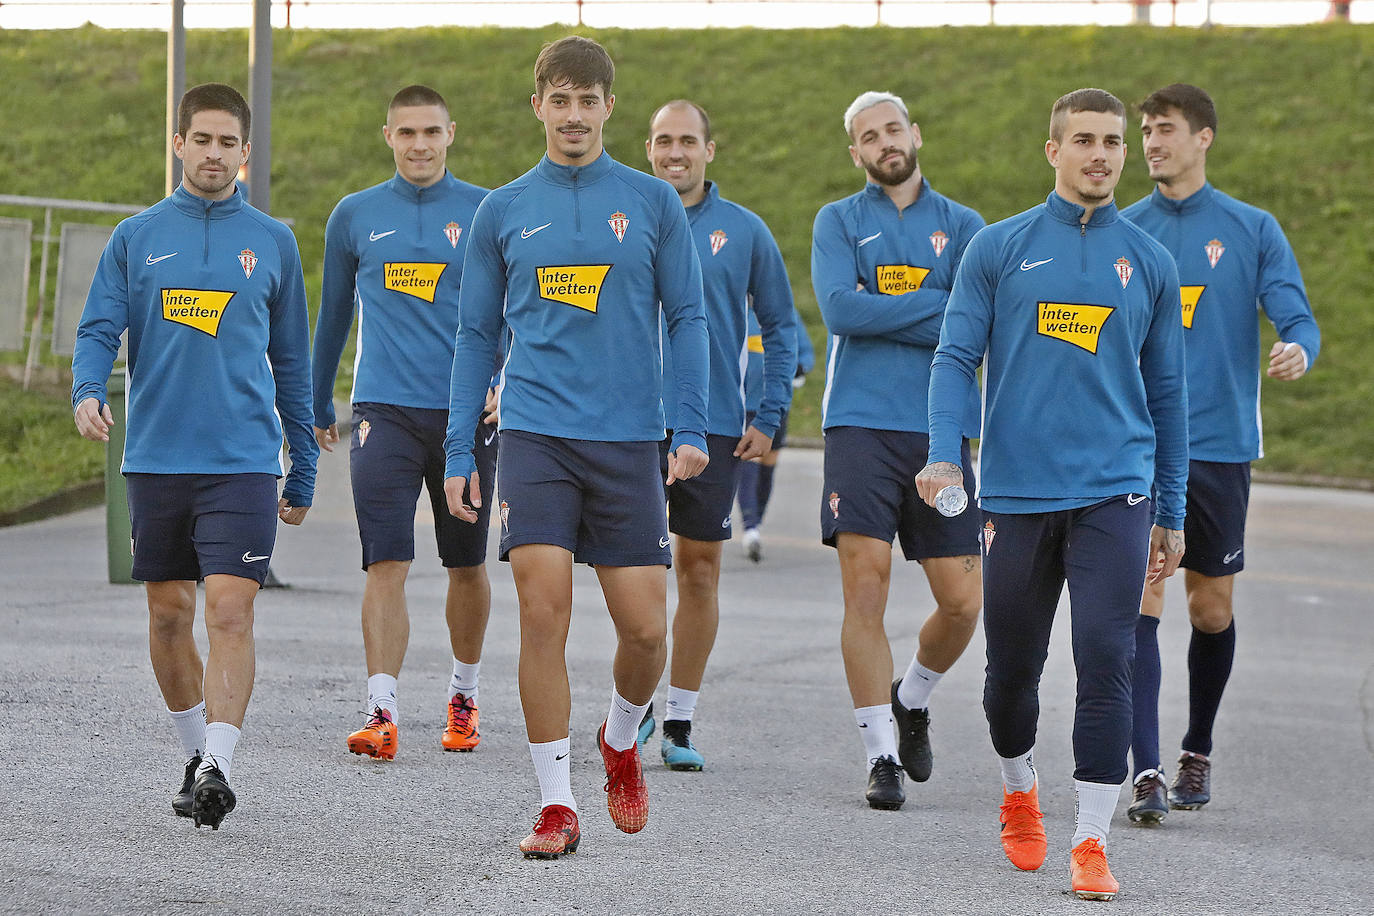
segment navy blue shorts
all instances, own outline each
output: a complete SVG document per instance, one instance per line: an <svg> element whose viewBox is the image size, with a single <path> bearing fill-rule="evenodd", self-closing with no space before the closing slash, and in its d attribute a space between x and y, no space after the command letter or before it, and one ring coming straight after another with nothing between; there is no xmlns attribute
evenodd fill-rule
<svg viewBox="0 0 1374 916"><path fill-rule="evenodd" d="M550 544L572 551L575 562L614 567L672 565L662 480L658 464L658 442L612 442L559 438L517 430L504 431L499 464L499 505L502 528L500 560L507 560L511 548L527 544Z"/></svg>
<svg viewBox="0 0 1374 916"><path fill-rule="evenodd" d="M1153 510L1151 500L1141 495L1121 495L1081 508L1041 513L1017 514L983 512L984 623L987 663L983 703L994 747L1001 757L1024 755L1035 744L1039 707L1039 686L1058 602L1067 580L1070 598L1071 643L1077 678L1073 739L1076 780L1111 784L1125 781L1132 724L1132 682L1137 621L1144 583Z"/></svg>
<svg viewBox="0 0 1374 916"><path fill-rule="evenodd" d="M275 542L278 518L277 476L263 473L209 474L154 474L132 473L125 475L133 538L132 579L148 582L197 580L213 574L229 574L263 583Z"/></svg>
<svg viewBox="0 0 1374 916"><path fill-rule="evenodd" d="M787 441L788 423L790 413L790 409L784 409L781 416L778 428L774 435L772 442L772 449L777 450L785 447ZM756 411L746 411L746 426L751 425L756 415Z"/></svg>
<svg viewBox="0 0 1374 916"><path fill-rule="evenodd" d="M479 473L484 503L472 525L449 515L444 488L445 455L444 444L448 411L366 402L354 404L350 448L350 470L354 503L362 549L362 569L380 561L412 561L416 555L414 533L416 506L422 484L428 491L433 514L438 555L445 568L473 567L484 563L499 440L494 426L480 423L474 437L474 455Z"/></svg>
<svg viewBox="0 0 1374 916"><path fill-rule="evenodd" d="M836 545L836 535L842 531L864 535L891 543L898 536L906 560L973 555L979 553L978 513L968 510L950 519L925 504L918 493L913 479L926 465L930 439L926 433L869 429L858 427L836 427L825 429L824 480L821 507L822 542L828 546ZM964 438L961 451L965 490L971 494L977 492L969 441Z"/></svg>
<svg viewBox="0 0 1374 916"><path fill-rule="evenodd" d="M735 492L740 477L741 463L734 455L739 439L731 436L707 435L709 463L701 475L685 480L678 480L666 488L669 532L697 541L727 541L732 537L731 516ZM672 433L659 444L661 475L666 482L668 454Z"/></svg>
<svg viewBox="0 0 1374 916"><path fill-rule="evenodd" d="M1240 572L1244 567L1243 549L1251 478L1251 468L1249 462L1225 463L1192 460L1189 465L1186 506L1185 535L1185 552L1180 565L1205 576L1224 577Z"/></svg>

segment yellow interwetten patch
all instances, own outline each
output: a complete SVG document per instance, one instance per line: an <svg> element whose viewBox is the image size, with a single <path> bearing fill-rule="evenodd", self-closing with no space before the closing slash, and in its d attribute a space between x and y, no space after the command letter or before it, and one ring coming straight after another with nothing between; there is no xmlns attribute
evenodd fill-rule
<svg viewBox="0 0 1374 916"><path fill-rule="evenodd" d="M600 295L607 275L612 265L603 264L599 265L572 265L536 267L538 284L542 298L563 303L595 313L598 307Z"/></svg>
<svg viewBox="0 0 1374 916"><path fill-rule="evenodd" d="M764 350L761 334L747 336L746 340L747 352L763 354Z"/></svg>
<svg viewBox="0 0 1374 916"><path fill-rule="evenodd" d="M1093 354L1097 353L1099 336L1106 321L1114 311L1114 307L1082 304L1048 302L1040 301L1038 305L1038 334L1059 339L1079 347Z"/></svg>
<svg viewBox="0 0 1374 916"><path fill-rule="evenodd" d="M879 294L900 295L919 290L930 269L907 265L879 265L875 268Z"/></svg>
<svg viewBox="0 0 1374 916"><path fill-rule="evenodd" d="M444 263L406 262L387 262L384 266L384 284L386 289L400 292L411 295L430 303L434 301L437 285L442 274L448 265Z"/></svg>
<svg viewBox="0 0 1374 916"><path fill-rule="evenodd" d="M217 338L218 329L226 307L236 293L228 291L162 288L161 293L164 319L190 327Z"/></svg>
<svg viewBox="0 0 1374 916"><path fill-rule="evenodd" d="M1192 326L1196 308L1205 289L1205 285L1184 285L1180 287L1183 326L1190 329Z"/></svg>

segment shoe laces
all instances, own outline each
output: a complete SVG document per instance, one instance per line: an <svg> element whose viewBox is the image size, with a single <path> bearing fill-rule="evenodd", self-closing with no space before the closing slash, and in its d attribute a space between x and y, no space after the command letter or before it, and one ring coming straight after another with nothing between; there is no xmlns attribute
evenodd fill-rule
<svg viewBox="0 0 1374 916"><path fill-rule="evenodd" d="M471 714L476 711L476 707L470 698L459 692L449 703L449 728L471 729Z"/></svg>
<svg viewBox="0 0 1374 916"><path fill-rule="evenodd" d="M368 716L365 723L365 728L381 728L392 722L390 714L380 707L375 707Z"/></svg>
<svg viewBox="0 0 1374 916"><path fill-rule="evenodd" d="M1146 799L1156 792L1164 789L1164 780L1162 774L1158 769L1144 771L1138 776L1133 785L1133 800L1138 802Z"/></svg>
<svg viewBox="0 0 1374 916"><path fill-rule="evenodd" d="M1210 762L1207 758L1186 754L1180 757L1176 785L1188 793L1200 793L1206 789L1206 784L1210 769Z"/></svg>
<svg viewBox="0 0 1374 916"><path fill-rule="evenodd" d="M607 766L607 777L604 789L609 792L619 785L632 785L639 780L641 771L636 745L632 745L626 751L617 751L606 746L611 758Z"/></svg>
<svg viewBox="0 0 1374 916"><path fill-rule="evenodd" d="M575 815L566 807L554 805L550 805L541 810L533 825L534 834L549 833L560 833L572 826L576 820Z"/></svg>
<svg viewBox="0 0 1374 916"><path fill-rule="evenodd" d="M1000 807L1003 827L1017 833L1028 831L1038 832L1034 822L1043 818L1043 814L1032 800L1030 792L1006 793L1006 798Z"/></svg>
<svg viewBox="0 0 1374 916"><path fill-rule="evenodd" d="M1110 873L1104 850L1099 840L1095 838L1088 838L1073 849L1071 855L1077 868L1088 877L1105 879Z"/></svg>
<svg viewBox="0 0 1374 916"><path fill-rule="evenodd" d="M889 755L870 759L870 768L872 773L879 778L897 779L903 770L902 766Z"/></svg>

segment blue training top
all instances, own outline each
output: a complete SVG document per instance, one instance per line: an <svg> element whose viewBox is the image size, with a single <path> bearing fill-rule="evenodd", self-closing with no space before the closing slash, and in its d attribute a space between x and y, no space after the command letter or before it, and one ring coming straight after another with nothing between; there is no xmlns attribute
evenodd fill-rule
<svg viewBox="0 0 1374 916"><path fill-rule="evenodd" d="M465 259L446 442L446 477L472 474L472 434L484 402L492 362L504 329L510 329L510 351L502 372L500 426L556 437L605 441L661 441L665 432L659 343L661 302L675 357L677 408L673 449L688 443L705 451L708 363L708 340L700 266L679 196L667 182L617 163L605 153L585 166L561 166L544 157L533 170L487 196L477 210Z"/></svg>
<svg viewBox="0 0 1374 916"><path fill-rule="evenodd" d="M764 352L763 338L756 318L751 312L748 317L746 348L748 359L744 380L746 411L757 411L762 401ZM815 352L802 316L795 314L797 364L794 379L800 378L813 370L815 363ZM794 381L794 387L800 385L800 381Z"/></svg>
<svg viewBox="0 0 1374 916"><path fill-rule="evenodd" d="M333 391L340 359L356 306L360 315L351 401L447 410L464 254L475 210L488 191L446 174L435 185L421 188L396 175L388 181L344 197L332 212L326 227L322 297L315 333L313 365L315 423L322 428L335 423Z"/></svg>
<svg viewBox="0 0 1374 916"><path fill-rule="evenodd" d="M1122 215L1147 231L1170 251L1179 270L1189 392L1190 458L1218 462L1248 462L1264 455L1259 407L1260 384L1259 309L1263 309L1283 341L1298 343L1306 353L1309 369L1317 359L1322 341L1293 251L1273 215L1239 201L1207 185L1180 202L1167 198L1158 190L1122 211Z"/></svg>
<svg viewBox="0 0 1374 916"><path fill-rule="evenodd" d="M977 212L935 192L923 178L917 201L900 212L880 186L870 181L862 191L824 206L818 213L813 229L812 280L821 313L831 336L827 344L826 386L823 397L823 428L842 426L922 432L928 431L925 401L931 364L956 271L968 243L985 222ZM979 408L976 388L964 396L961 427L965 436L977 435Z"/></svg>
<svg viewBox="0 0 1374 916"><path fill-rule="evenodd" d="M791 289L779 249L763 220L742 206L720 197L716 183L707 181L705 199L685 210L702 269L710 347L710 386L707 431L712 434L739 437L745 429L744 373L749 333L760 334L764 347L764 393L752 425L767 436L775 434L790 400L796 357L796 321ZM663 348L664 384L663 401L668 429L674 429L676 416L671 346L665 337Z"/></svg>
<svg viewBox="0 0 1374 916"><path fill-rule="evenodd" d="M1086 225L1080 222L1085 210L1052 192L1044 204L985 228L970 243L952 293L932 371L929 397L930 461L960 464L960 408L984 362L984 409L979 502L988 511L1010 513L1046 512L1083 506L1117 495L1157 493L1156 524L1175 531L1183 528L1188 461L1187 392L1175 265L1166 250L1109 203L1096 208Z"/></svg>
<svg viewBox="0 0 1374 916"><path fill-rule="evenodd" d="M106 384L125 329L129 331L126 441L122 467L124 473L185 474L284 473L280 456L284 429L292 463L281 494L294 506L312 505L318 449L311 427L308 315L300 259L294 236L286 226L246 204L240 192L222 201L209 201L178 187L171 196L118 224L99 261L79 325L73 359L72 407L91 396L106 403Z"/></svg>

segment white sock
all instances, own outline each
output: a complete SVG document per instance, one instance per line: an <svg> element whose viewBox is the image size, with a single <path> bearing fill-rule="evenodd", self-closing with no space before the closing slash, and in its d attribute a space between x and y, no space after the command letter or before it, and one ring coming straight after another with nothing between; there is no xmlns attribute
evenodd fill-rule
<svg viewBox="0 0 1374 916"><path fill-rule="evenodd" d="M195 706L183 711L173 711L169 708L168 713L188 760L197 756L203 756L206 728L205 705L203 701Z"/></svg>
<svg viewBox="0 0 1374 916"><path fill-rule="evenodd" d="M236 745L241 735L240 729L228 723L220 722L211 722L206 725L204 755L198 773L217 766L227 780L230 774Z"/></svg>
<svg viewBox="0 0 1374 916"><path fill-rule="evenodd" d="M900 703L909 710L924 709L928 707L930 694L943 675L919 664L914 656L898 687L897 696Z"/></svg>
<svg viewBox="0 0 1374 916"><path fill-rule="evenodd" d="M897 759L897 749L890 704L855 708L854 714L865 749L865 763L866 769L875 760L882 757Z"/></svg>
<svg viewBox="0 0 1374 916"><path fill-rule="evenodd" d="M398 722L398 716L396 692L397 688L397 678L392 675L382 673L369 676L367 683L368 690L367 713L371 714L375 707L379 707L389 713L393 723Z"/></svg>
<svg viewBox="0 0 1374 916"><path fill-rule="evenodd" d="M475 704L478 690L480 661L470 664L463 662L454 657L453 670L448 689L448 697L450 701L460 692Z"/></svg>
<svg viewBox="0 0 1374 916"><path fill-rule="evenodd" d="M1071 844L1072 849L1088 838L1096 838L1105 846L1111 820L1118 802L1121 784L1102 784L1074 780L1076 803L1076 828Z"/></svg>
<svg viewBox="0 0 1374 916"><path fill-rule="evenodd" d="M1029 792L1036 784L1036 773L1033 763L1033 749L1025 754L1016 757L1008 758L999 757L1003 782L1007 792Z"/></svg>
<svg viewBox="0 0 1374 916"><path fill-rule="evenodd" d="M570 738L566 737L555 741L540 743L529 743L530 754L534 765L541 792L541 808L554 804L563 805L576 813L577 809L570 786Z"/></svg>
<svg viewBox="0 0 1374 916"><path fill-rule="evenodd" d="M603 739L608 747L614 750L621 751L627 750L635 744L639 727L650 703L636 705L620 696L617 690L613 687L611 700L606 722Z"/></svg>
<svg viewBox="0 0 1374 916"><path fill-rule="evenodd" d="M692 721L696 704L699 696L699 691L691 691L669 685L667 692L665 720L677 720Z"/></svg>

